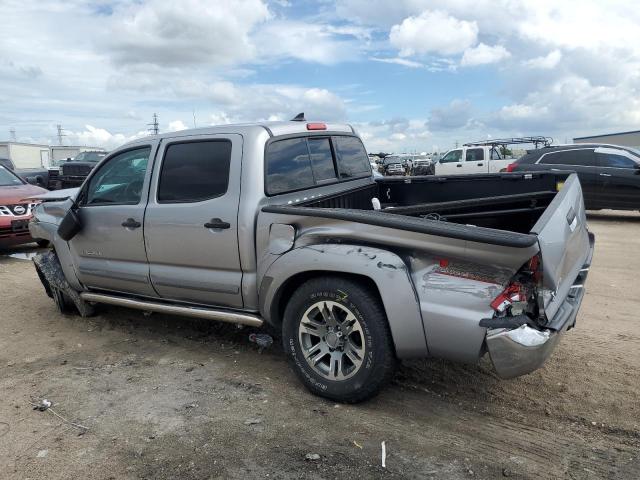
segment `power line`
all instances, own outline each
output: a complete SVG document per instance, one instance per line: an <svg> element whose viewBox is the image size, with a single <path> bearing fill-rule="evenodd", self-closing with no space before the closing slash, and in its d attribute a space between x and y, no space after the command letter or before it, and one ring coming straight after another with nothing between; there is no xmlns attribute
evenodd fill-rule
<svg viewBox="0 0 640 480"><path fill-rule="evenodd" d="M146 124L150 126L150 128L148 129L150 133L154 135L158 135L159 131L159 128L158 117L156 113L153 114L153 119L152 123Z"/></svg>

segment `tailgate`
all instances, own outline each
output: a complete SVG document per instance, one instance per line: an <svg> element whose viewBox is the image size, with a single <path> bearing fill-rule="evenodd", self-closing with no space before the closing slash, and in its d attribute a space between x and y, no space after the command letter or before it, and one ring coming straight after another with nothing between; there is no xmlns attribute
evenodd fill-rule
<svg viewBox="0 0 640 480"><path fill-rule="evenodd" d="M576 173L569 176L560 190L533 228L531 232L537 235L542 258L543 278L544 291L542 300L545 314L551 323L561 305L570 292L574 281L589 258L591 250L586 222L586 217L581 187Z"/></svg>

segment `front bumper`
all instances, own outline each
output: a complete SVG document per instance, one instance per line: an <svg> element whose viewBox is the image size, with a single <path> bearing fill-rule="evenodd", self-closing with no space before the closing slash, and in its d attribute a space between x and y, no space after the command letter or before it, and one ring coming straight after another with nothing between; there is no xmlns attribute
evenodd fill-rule
<svg viewBox="0 0 640 480"><path fill-rule="evenodd" d="M499 376L503 378L512 378L529 373L541 367L554 351L562 334L575 325L577 315L583 299L585 291L584 287L589 270L593 253L594 243L594 235L589 233L590 251L587 261L580 271L574 282L568 295L552 320L548 322L549 328L544 330L538 330L525 325L515 329L488 329L486 335L486 342L488 351L495 369Z"/></svg>
<svg viewBox="0 0 640 480"><path fill-rule="evenodd" d="M0 221L0 247L6 247L33 242L33 239L29 231L27 222L31 218L31 214L26 216L16 217L3 217ZM11 223L16 221L24 222L24 227L22 224L18 229Z"/></svg>

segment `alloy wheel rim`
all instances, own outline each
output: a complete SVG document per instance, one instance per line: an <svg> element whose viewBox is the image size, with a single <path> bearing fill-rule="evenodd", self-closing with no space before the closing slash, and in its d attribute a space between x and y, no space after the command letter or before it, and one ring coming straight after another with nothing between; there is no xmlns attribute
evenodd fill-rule
<svg viewBox="0 0 640 480"><path fill-rule="evenodd" d="M310 306L302 316L299 327L299 333L298 337L303 356L310 367L317 373L323 377L333 381L340 381L348 379L357 373L362 366L366 350L362 325L352 311L344 305L333 301L319 301Z"/></svg>

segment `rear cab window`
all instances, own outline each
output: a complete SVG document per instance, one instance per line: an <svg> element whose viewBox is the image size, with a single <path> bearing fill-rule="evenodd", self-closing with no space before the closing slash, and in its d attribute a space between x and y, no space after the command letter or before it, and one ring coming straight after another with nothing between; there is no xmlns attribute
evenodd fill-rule
<svg viewBox="0 0 640 480"><path fill-rule="evenodd" d="M371 169L368 157L360 139L352 136L307 136L279 140L277 139L267 145L265 163L266 174L265 185L265 190L268 195L273 195L310 188L315 186L371 176Z"/></svg>

